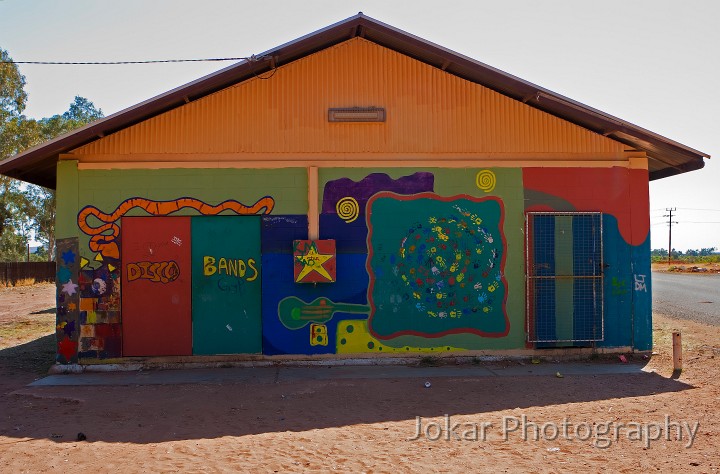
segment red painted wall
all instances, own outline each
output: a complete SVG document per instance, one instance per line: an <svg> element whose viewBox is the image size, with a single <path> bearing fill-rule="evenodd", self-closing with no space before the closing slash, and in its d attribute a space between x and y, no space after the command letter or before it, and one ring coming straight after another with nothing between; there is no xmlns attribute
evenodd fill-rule
<svg viewBox="0 0 720 474"><path fill-rule="evenodd" d="M611 168L527 168L523 169L523 183L526 190L538 191L563 200L569 205L567 209L561 209L562 206L546 208L529 206L528 211L562 210L597 211L611 214L617 218L619 231L625 241L631 245L640 245L646 240L649 230L649 209L648 170L630 169L619 167Z"/></svg>
<svg viewBox="0 0 720 474"><path fill-rule="evenodd" d="M190 217L124 217L122 221L122 303L123 325L123 356L134 356L192 355L191 308L191 262Z"/></svg>

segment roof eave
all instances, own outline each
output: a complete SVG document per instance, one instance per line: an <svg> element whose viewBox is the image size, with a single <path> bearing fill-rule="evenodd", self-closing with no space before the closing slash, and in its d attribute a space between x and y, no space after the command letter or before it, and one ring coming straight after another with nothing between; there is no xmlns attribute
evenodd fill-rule
<svg viewBox="0 0 720 474"><path fill-rule="evenodd" d="M650 172L650 179L657 179L702 168L709 155L514 76L468 57L359 13L353 16L208 75L37 146L0 162L0 173L51 188L55 186L55 165L60 155L117 131L271 70L334 45L358 36L411 57L469 81L477 83L563 119L646 152L656 170Z"/></svg>

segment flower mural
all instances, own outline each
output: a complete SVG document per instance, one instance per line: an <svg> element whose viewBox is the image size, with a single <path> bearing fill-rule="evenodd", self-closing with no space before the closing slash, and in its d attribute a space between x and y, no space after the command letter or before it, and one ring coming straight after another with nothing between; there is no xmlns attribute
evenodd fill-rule
<svg viewBox="0 0 720 474"><path fill-rule="evenodd" d="M489 337L504 336L509 329L505 312L507 285L503 275L505 242L502 230L503 206L497 198L476 198L469 196L441 197L432 193L404 196L382 191L369 200L368 272L373 276L368 294L372 309L369 324L372 334L382 340L404 335L420 335L426 337L438 337L449 334L467 332Z"/></svg>

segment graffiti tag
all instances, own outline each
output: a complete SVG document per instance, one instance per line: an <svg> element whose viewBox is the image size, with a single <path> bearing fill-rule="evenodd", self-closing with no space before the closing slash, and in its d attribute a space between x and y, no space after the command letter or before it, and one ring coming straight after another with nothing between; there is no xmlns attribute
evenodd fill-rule
<svg viewBox="0 0 720 474"><path fill-rule="evenodd" d="M310 345L315 346L319 345L324 346L328 346L328 335L327 326L323 324L312 323L310 326Z"/></svg>
<svg viewBox="0 0 720 474"><path fill-rule="evenodd" d="M628 290L626 286L626 281L618 279L617 277L613 277L611 282L612 288L612 296L619 296L627 294Z"/></svg>
<svg viewBox="0 0 720 474"><path fill-rule="evenodd" d="M177 279L180 274L180 269L175 261L156 262L142 261L144 262L128 263L126 267L126 273L128 282L134 281L140 279L145 279L153 282L168 283Z"/></svg>
<svg viewBox="0 0 720 474"><path fill-rule="evenodd" d="M245 281L238 278L224 278L222 277L217 280L217 286L218 290L225 292L242 294L244 291L244 285Z"/></svg>
<svg viewBox="0 0 720 474"><path fill-rule="evenodd" d="M636 274L634 276L634 287L635 291L642 292L647 292L647 285L645 281L645 279L646 275L642 275Z"/></svg>
<svg viewBox="0 0 720 474"><path fill-rule="evenodd" d="M233 276L241 278L245 278L249 282L254 281L258 276L258 269L255 267L256 261L251 258L246 261L241 259L220 258L218 259L212 256L203 256L203 271L205 276L211 276L215 274L222 275ZM252 273L247 273L249 269Z"/></svg>

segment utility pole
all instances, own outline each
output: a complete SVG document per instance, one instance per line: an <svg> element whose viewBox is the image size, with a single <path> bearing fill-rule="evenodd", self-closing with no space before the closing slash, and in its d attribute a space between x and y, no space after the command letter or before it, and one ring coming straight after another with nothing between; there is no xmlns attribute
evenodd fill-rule
<svg viewBox="0 0 720 474"><path fill-rule="evenodd" d="M676 208L667 208L665 209L669 214L662 216L669 218L668 222L669 226L669 233L668 256L668 266L671 262L672 244L672 225L673 223L677 224L678 222L673 222L673 214L676 210Z"/></svg>

